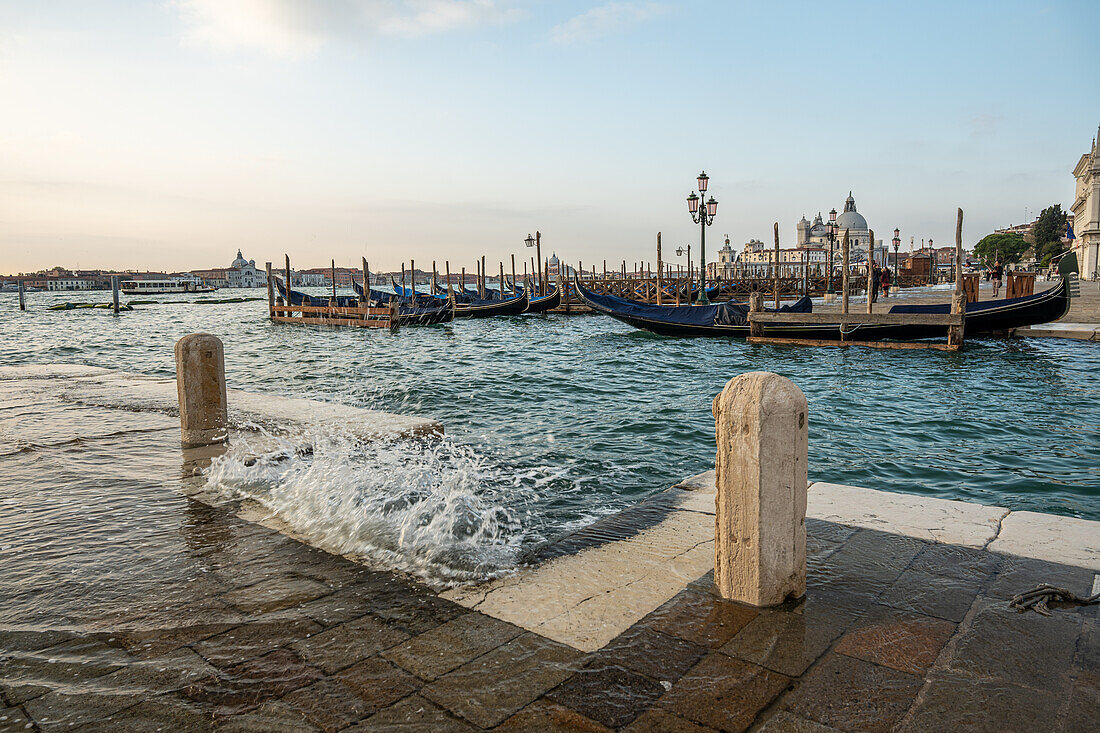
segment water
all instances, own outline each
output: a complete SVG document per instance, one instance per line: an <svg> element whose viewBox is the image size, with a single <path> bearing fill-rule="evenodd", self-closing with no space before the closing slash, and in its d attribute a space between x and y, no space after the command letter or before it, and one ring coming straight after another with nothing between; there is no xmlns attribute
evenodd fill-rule
<svg viewBox="0 0 1100 733"><path fill-rule="evenodd" d="M313 455L245 463L260 448L241 443L213 465L208 480L211 490L259 501L328 548L419 574L436 584L449 585L506 572L534 546L642 499L712 465L714 448L710 401L727 380L746 370L769 370L788 376L804 390L810 403L810 478L1100 520L1100 390L1093 377L1100 365L1100 348L1064 340L969 341L963 353L752 347L738 340L683 340L656 337L603 317L521 316L391 332L274 325L267 320L265 302L201 305L191 296L172 297L115 318L105 311L46 312L44 303L106 300L110 294L31 294L29 313L18 313L14 294L0 294L0 364L78 362L164 376L174 375L172 343L189 332L209 331L225 341L228 382L241 389L332 401L439 419L448 439L435 447L407 441L366 447L319 427ZM20 464L8 462L5 481L14 487L22 480ZM222 291L221 295L264 294L260 291Z"/></svg>

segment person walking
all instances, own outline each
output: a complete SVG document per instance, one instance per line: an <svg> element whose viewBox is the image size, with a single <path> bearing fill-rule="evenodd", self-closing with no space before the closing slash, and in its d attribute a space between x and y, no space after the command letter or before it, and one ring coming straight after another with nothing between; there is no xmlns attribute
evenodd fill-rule
<svg viewBox="0 0 1100 733"><path fill-rule="evenodd" d="M871 276L871 287L872 291L870 294L871 302L877 302L881 284L881 270L876 262L872 267Z"/></svg>
<svg viewBox="0 0 1100 733"><path fill-rule="evenodd" d="M1002 282L1004 269L1000 260L998 259L990 270L990 278L992 285L992 297L997 299Z"/></svg>
<svg viewBox="0 0 1100 733"><path fill-rule="evenodd" d="M892 278L890 269L888 267L881 270L881 286L884 299L889 298L889 293L891 285L891 280Z"/></svg>

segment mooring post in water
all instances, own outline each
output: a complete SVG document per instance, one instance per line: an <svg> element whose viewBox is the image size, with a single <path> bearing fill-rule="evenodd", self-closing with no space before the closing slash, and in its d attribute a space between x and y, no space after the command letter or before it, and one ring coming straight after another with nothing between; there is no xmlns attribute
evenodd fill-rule
<svg viewBox="0 0 1100 733"><path fill-rule="evenodd" d="M962 316L963 322L958 325L948 326L947 345L961 348L963 342L965 329L966 297L963 288L962 265L962 232L963 210L958 207L957 214L955 261L955 287L952 299L951 313Z"/></svg>
<svg viewBox="0 0 1100 733"><path fill-rule="evenodd" d="M779 274L780 252L779 225L777 221L774 225L774 259L773 282L775 306L777 311L780 307L780 289Z"/></svg>
<svg viewBox="0 0 1100 733"><path fill-rule="evenodd" d="M657 232L657 239L656 247L657 267L656 292L656 305L663 305L662 290L662 269L663 271L661 232Z"/></svg>
<svg viewBox="0 0 1100 733"><path fill-rule="evenodd" d="M452 285L449 264L449 260L445 262L445 274L446 278L448 298L453 308L455 302L455 298Z"/></svg>
<svg viewBox="0 0 1100 733"><path fill-rule="evenodd" d="M291 292L292 283L291 276L291 265L289 255L285 253L285 278L284 283L286 292L285 293L285 302L288 307L292 305ZM288 316L292 315L291 311L287 310L284 314Z"/></svg>
<svg viewBox="0 0 1100 733"><path fill-rule="evenodd" d="M842 265L843 269L842 276L842 314L849 314L849 262L850 250L848 229L845 228L842 239Z"/></svg>
<svg viewBox="0 0 1100 733"><path fill-rule="evenodd" d="M175 345L178 395L182 443L185 448L198 447L227 441L227 404L223 345L220 339L210 334L196 333L181 338Z"/></svg>
<svg viewBox="0 0 1100 733"><path fill-rule="evenodd" d="M120 310L119 295L119 275L111 275L112 297L112 306L114 315L118 315Z"/></svg>
<svg viewBox="0 0 1100 733"><path fill-rule="evenodd" d="M750 294L749 305L749 313L760 313L764 311L763 301L764 301L762 292L754 291ZM756 337L763 336L763 325L759 323L755 323L750 320L750 335Z"/></svg>
<svg viewBox="0 0 1100 733"><path fill-rule="evenodd" d="M807 400L801 390L789 380L771 372L749 372L732 379L712 402L716 428L716 491L715 583L720 597L757 606L769 606L804 595L806 586L806 543L805 520L807 504L808 428Z"/></svg>
<svg viewBox="0 0 1100 733"><path fill-rule="evenodd" d="M275 304L274 297L274 288L272 276L272 262L266 262L265 265L266 277L267 295L269 310L269 317L273 322L275 319L275 313L274 308Z"/></svg>
<svg viewBox="0 0 1100 733"><path fill-rule="evenodd" d="M19 307L20 311L26 311L25 296L25 284L24 280L18 280L18 299Z"/></svg>
<svg viewBox="0 0 1100 733"><path fill-rule="evenodd" d="M874 264L873 260L874 244L874 234L873 230L869 230L868 240L869 244L867 259L867 287L866 291L867 297L867 313L872 315L873 311L874 275Z"/></svg>

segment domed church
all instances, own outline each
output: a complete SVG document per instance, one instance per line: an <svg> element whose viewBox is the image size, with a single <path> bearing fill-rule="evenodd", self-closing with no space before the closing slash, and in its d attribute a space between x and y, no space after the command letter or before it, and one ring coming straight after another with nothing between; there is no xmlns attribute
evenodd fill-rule
<svg viewBox="0 0 1100 733"><path fill-rule="evenodd" d="M856 203L851 191L845 202L843 212L838 215L836 220L837 228L835 257L839 258L840 246L844 231L848 229L851 263L866 261L868 248L877 249L882 246L882 240L878 240L874 243L869 243L870 231L867 221L856 209ZM822 216L819 212L812 224L803 217L797 225L798 241L799 246L816 244L828 247L829 239L828 225L822 220Z"/></svg>

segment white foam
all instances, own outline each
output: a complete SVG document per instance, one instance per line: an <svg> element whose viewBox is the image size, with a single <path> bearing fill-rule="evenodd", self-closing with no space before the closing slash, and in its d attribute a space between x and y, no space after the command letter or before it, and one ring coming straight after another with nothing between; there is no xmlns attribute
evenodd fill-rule
<svg viewBox="0 0 1100 733"><path fill-rule="evenodd" d="M312 447L312 454L298 451L296 446L271 435L236 441L227 453L214 460L208 472L206 490L228 498L249 498L266 507L312 544L335 553L361 558L372 566L409 572L440 588L511 573L527 533L523 523L527 505L538 498L532 483L517 475L506 476L472 450L448 440L395 440L362 442L346 434L327 432L314 426L307 434L304 442ZM248 460L265 450L260 460ZM274 439L279 448L270 450Z"/></svg>

